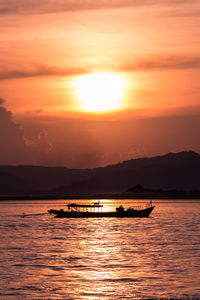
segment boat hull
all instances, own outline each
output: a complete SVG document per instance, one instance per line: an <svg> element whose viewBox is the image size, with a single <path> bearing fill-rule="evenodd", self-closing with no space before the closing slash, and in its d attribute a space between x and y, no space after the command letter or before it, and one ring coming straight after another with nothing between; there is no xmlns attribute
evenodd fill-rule
<svg viewBox="0 0 200 300"><path fill-rule="evenodd" d="M123 218L142 218L149 217L149 216L154 208L154 206L152 206L147 208L139 210L132 209L121 212L84 212L74 211L54 210L49 210L49 213L51 213L55 214L55 217L60 218L110 218L114 217Z"/></svg>

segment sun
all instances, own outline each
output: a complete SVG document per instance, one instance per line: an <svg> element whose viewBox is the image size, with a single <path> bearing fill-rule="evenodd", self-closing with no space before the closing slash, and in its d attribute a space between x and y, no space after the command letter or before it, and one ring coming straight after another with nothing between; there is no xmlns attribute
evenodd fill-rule
<svg viewBox="0 0 200 300"><path fill-rule="evenodd" d="M125 78L121 75L116 73L96 73L92 74L89 74L78 77L75 81L75 89L76 97L79 102L80 109L85 111L92 112L102 112L111 111L119 109L122 105L122 101L124 96L126 84Z"/></svg>

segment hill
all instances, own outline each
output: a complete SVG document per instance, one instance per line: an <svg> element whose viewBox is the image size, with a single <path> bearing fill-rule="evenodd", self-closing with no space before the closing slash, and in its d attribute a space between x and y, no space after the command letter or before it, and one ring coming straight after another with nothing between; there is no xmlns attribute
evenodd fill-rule
<svg viewBox="0 0 200 300"><path fill-rule="evenodd" d="M117 164L105 167L92 169L72 169L56 167L26 166L0 166L0 195L44 194L53 195L86 195L108 193L123 193L130 189L139 183L147 189L179 190L192 191L200 189L200 154L190 151L177 153L169 153L165 155L146 158L134 159Z"/></svg>

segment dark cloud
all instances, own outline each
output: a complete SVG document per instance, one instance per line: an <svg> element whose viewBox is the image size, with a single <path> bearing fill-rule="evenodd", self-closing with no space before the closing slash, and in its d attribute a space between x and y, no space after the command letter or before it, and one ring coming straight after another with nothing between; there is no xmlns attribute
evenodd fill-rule
<svg viewBox="0 0 200 300"><path fill-rule="evenodd" d="M195 109L196 115L187 115L188 109L182 110L180 115L158 117L111 121L107 120L102 121L88 120L79 120L59 119L49 118L45 120L45 130L43 133L43 140L47 139L45 145L41 144L40 157L37 158L37 163L42 165L59 166L65 166L75 168L81 168L94 167L117 163L126 160L138 157L152 156L166 153L171 151L192 150L200 152L199 134L200 128L200 109ZM31 135L33 140L44 126L44 120L41 119L36 122L32 119L22 120L24 128L29 128L26 135ZM44 156L44 147L47 153ZM46 146L49 142L49 148Z"/></svg>
<svg viewBox="0 0 200 300"><path fill-rule="evenodd" d="M2 105L5 101L0 98L0 146L1 144L0 151L0 165L5 165L28 164L37 164L41 156L45 157L45 156L50 150L52 146L48 138L47 134L41 126L40 132L38 132L38 136L36 140L27 139L24 132L24 128L13 120L13 114L9 111Z"/></svg>
<svg viewBox="0 0 200 300"><path fill-rule="evenodd" d="M6 0L0 0L0 14L41 14L61 12L74 11L80 10L103 9L108 8L127 7L131 6L135 7L139 6L160 5L171 5L185 3L187 4L188 0L160 0L162 1L154 0L139 0L141 1L135 0L101 0L97 1L91 0L72 0L74 1L68 0L55 0L51 1L47 0L10 0L4 1ZM190 0L190 4L197 1L194 0Z"/></svg>
<svg viewBox="0 0 200 300"><path fill-rule="evenodd" d="M27 150L23 136L23 131L21 127L13 121L11 112L7 111L3 106L0 106L0 146L1 144L0 151L0 163L3 164L16 164L25 162L27 158L28 154ZM4 103L3 99L0 99L0 104L2 105Z"/></svg>

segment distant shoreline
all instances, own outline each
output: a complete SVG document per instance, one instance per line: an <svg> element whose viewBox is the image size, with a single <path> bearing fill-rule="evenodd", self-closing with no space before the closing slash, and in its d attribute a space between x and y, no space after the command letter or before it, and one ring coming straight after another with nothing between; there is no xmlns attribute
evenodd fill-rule
<svg viewBox="0 0 200 300"><path fill-rule="evenodd" d="M175 194L164 192L166 193L111 193L107 194L107 193L88 195L45 195L37 195L4 195L6 196L2 195L0 197L0 201L21 200L27 200L25 201L32 200L57 200L61 199L72 200L78 200L103 199L125 199L152 200L166 200L164 199L175 200L181 199L184 200L190 200L194 199L196 200L200 200L200 193L190 192L185 192L175 193Z"/></svg>

